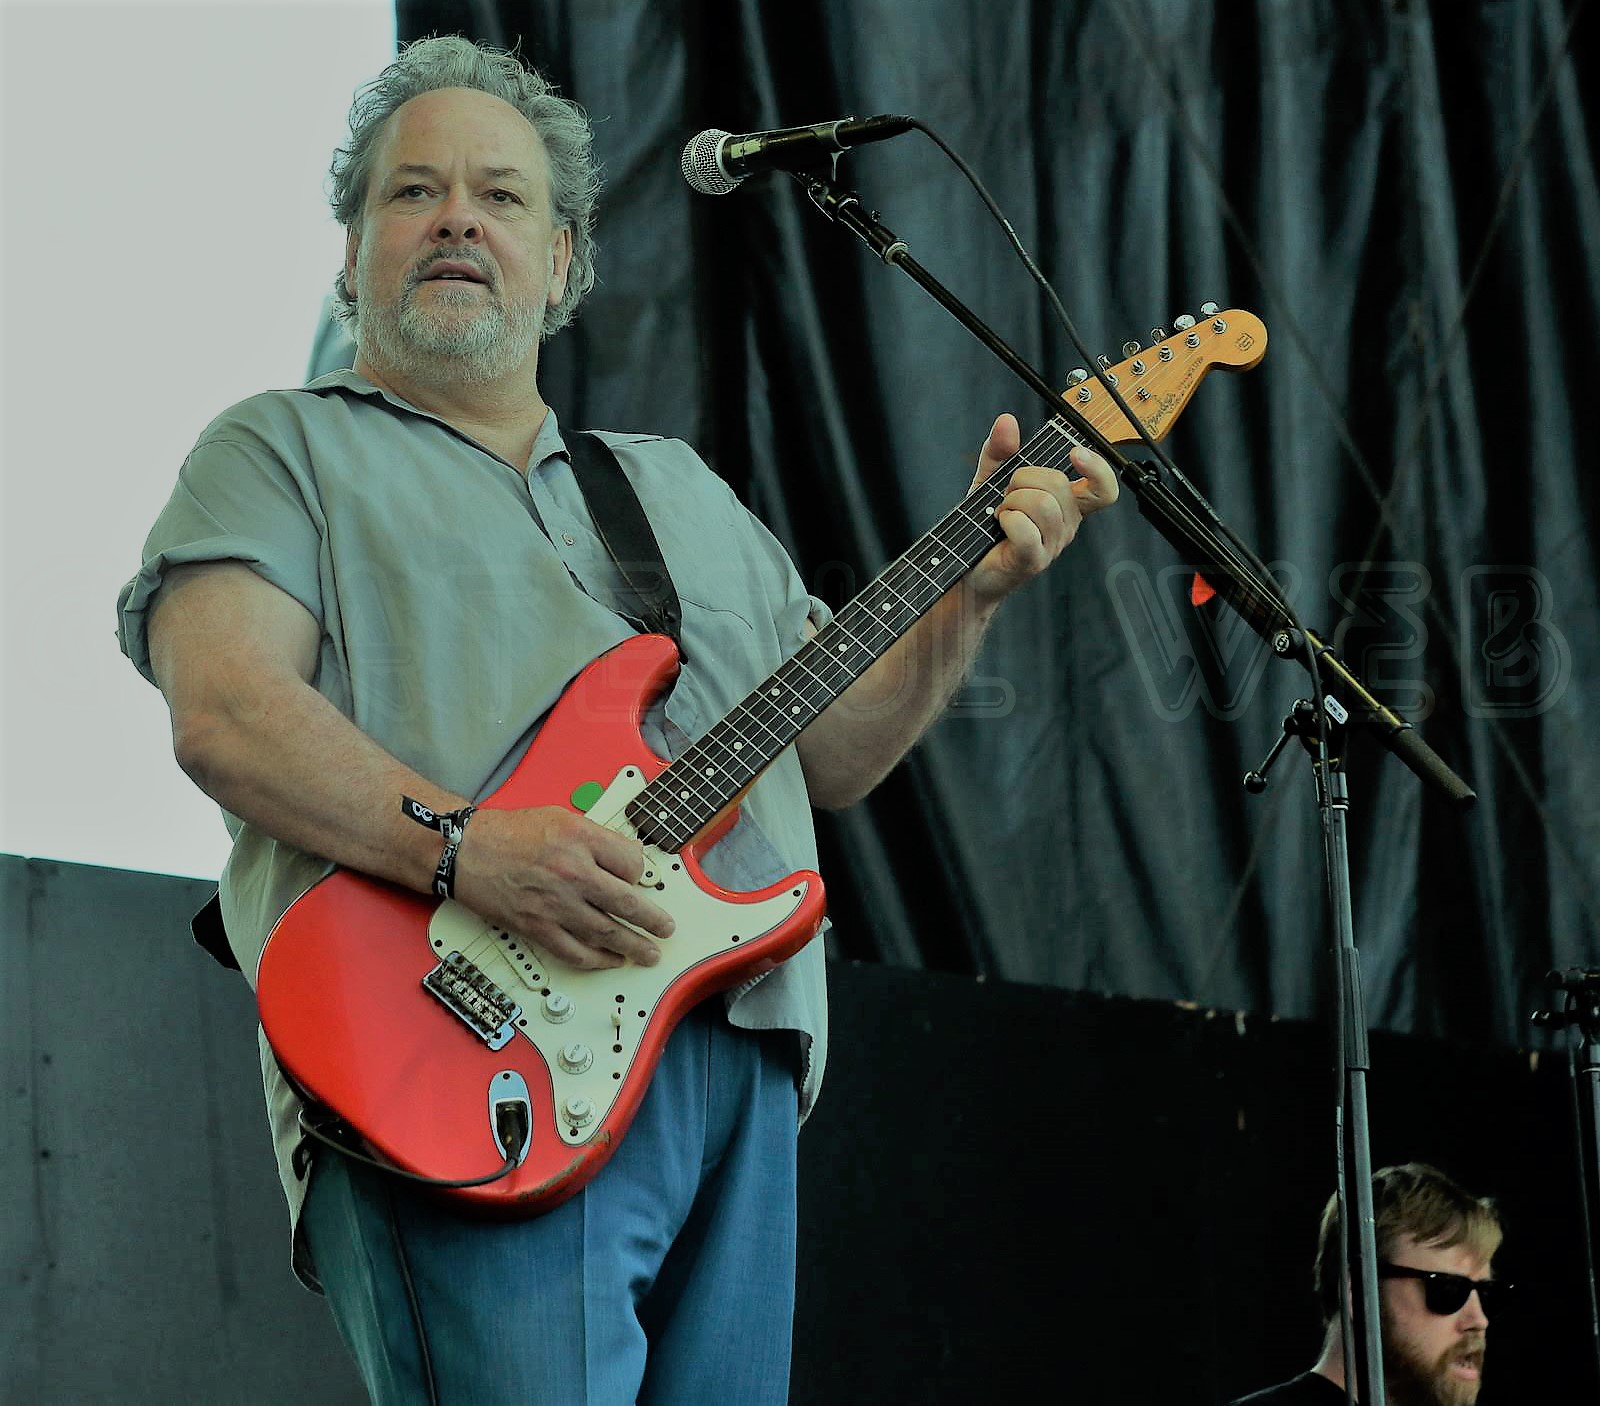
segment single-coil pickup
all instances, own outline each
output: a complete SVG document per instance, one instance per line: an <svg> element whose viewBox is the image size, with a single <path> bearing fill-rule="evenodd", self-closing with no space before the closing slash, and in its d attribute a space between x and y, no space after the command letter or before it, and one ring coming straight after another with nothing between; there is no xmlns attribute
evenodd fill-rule
<svg viewBox="0 0 1600 1406"><path fill-rule="evenodd" d="M458 951L453 951L422 979L422 986L493 1050L501 1049L513 1037L513 1026L523 1009Z"/></svg>

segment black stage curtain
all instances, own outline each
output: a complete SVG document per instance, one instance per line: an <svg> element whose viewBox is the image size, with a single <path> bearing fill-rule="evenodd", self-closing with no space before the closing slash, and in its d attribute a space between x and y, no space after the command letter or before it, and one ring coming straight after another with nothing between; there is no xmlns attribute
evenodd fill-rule
<svg viewBox="0 0 1600 1406"><path fill-rule="evenodd" d="M453 30L511 45L591 110L606 171L600 285L576 327L549 345L544 389L568 421L688 437L788 543L812 588L837 605L961 496L990 418L1002 408L1038 420L1032 398L925 295L811 210L791 181L763 176L722 201L691 194L678 175L678 150L699 129L753 130L869 112L911 112L942 133L983 176L1093 346L1110 357L1208 299L1262 316L1271 347L1259 370L1208 380L1168 443L1178 461L1290 585L1298 609L1479 791L1478 807L1460 815L1362 738L1350 766L1354 912L1372 1024L1426 1034L1523 1044L1547 967L1600 962L1600 762L1584 704L1600 680L1596 587L1597 438L1581 407L1595 386L1600 305L1600 196L1595 176L1597 27L1583 0L1331 0L529 0L467 7L401 2L400 39ZM952 714L867 803L821 823L838 956L1300 1017L1325 1008L1326 907L1321 835L1306 757L1293 747L1258 799L1240 790L1305 683L1219 608L1188 605L1189 573L1125 497L1051 575L1006 605ZM1078 359L972 192L929 141L912 134L848 156L844 174L920 258L1058 385Z"/></svg>

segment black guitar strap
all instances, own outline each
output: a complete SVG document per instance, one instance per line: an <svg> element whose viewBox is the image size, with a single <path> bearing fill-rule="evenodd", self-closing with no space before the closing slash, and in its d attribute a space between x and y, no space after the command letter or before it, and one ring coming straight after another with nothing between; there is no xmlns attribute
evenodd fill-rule
<svg viewBox="0 0 1600 1406"><path fill-rule="evenodd" d="M584 430L567 435L567 445L574 474L587 502L602 541L638 603L638 614L650 631L670 636L683 657L681 604L658 543L637 494L613 452L598 436Z"/></svg>

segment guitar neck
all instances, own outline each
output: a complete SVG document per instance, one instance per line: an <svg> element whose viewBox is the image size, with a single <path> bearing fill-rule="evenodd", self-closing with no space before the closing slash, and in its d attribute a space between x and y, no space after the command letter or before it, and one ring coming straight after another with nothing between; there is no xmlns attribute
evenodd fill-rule
<svg viewBox="0 0 1600 1406"><path fill-rule="evenodd" d="M1013 471L1024 464L1061 468L1080 437L1060 418L1053 418L931 529L896 558L823 628L652 782L629 804L628 814L641 840L672 852L680 849L738 796L813 721L912 628L950 588L975 567L1004 536L995 515Z"/></svg>
<svg viewBox="0 0 1600 1406"><path fill-rule="evenodd" d="M1083 442L1060 416L1052 418L932 529L896 558L822 630L750 693L735 708L634 798L626 810L640 840L669 851L679 850L728 807L789 744L921 619L1004 536L995 517L1013 471L1024 464L1063 468L1071 449ZM1114 385L1120 376L1147 431L1159 439L1168 432L1206 374L1216 368L1243 370L1257 365L1266 351L1266 331L1259 318L1238 308L1222 312L1206 307L1206 324L1188 324L1107 372ZM1095 383L1085 381L1070 393L1080 414L1110 442L1126 442L1138 437L1137 429Z"/></svg>

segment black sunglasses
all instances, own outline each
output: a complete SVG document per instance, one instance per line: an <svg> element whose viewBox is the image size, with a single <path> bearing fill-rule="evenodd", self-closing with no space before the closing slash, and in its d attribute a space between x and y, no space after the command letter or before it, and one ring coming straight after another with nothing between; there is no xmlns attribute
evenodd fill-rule
<svg viewBox="0 0 1600 1406"><path fill-rule="evenodd" d="M1382 1263L1378 1266L1379 1278L1410 1278L1422 1281L1425 1305L1430 1312L1443 1316L1453 1315L1464 1307L1473 1291L1477 1291L1482 1309L1487 1314L1492 1293L1497 1303L1511 1288L1511 1283L1494 1280L1475 1280L1457 1274Z"/></svg>

